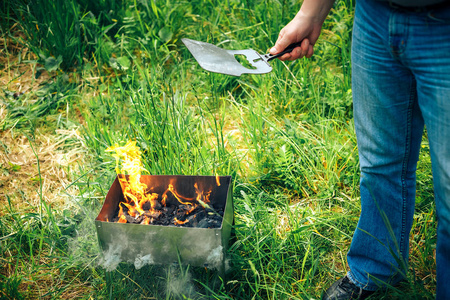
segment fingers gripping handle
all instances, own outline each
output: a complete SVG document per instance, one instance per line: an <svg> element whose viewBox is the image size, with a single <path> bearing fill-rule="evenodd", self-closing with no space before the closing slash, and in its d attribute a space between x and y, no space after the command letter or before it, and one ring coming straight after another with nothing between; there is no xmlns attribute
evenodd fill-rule
<svg viewBox="0 0 450 300"><path fill-rule="evenodd" d="M270 54L268 54L266 55L267 61L270 61L276 58L280 57L285 54L288 53L289 53L297 47L300 47L303 41L301 41L299 42L290 44L290 45L286 47L283 51L279 53L274 55Z"/></svg>

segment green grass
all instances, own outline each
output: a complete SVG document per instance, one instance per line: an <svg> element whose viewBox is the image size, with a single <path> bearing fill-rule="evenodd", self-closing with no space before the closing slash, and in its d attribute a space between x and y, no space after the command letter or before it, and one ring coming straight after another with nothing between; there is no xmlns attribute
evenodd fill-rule
<svg viewBox="0 0 450 300"><path fill-rule="evenodd" d="M290 62L273 61L270 74L234 77L204 72L179 40L184 37L215 43L229 49L252 48L264 53L272 46L282 26L293 17L300 4L293 1L98 1L15 1L0 5L1 79L5 78L0 95L0 148L5 154L0 162L0 232L0 299L62 298L105 299L319 299L323 289L346 272L346 255L359 214L359 168L352 114L350 47L353 1L338 1L326 22L313 58ZM122 262L115 271L107 272L99 265L101 255L93 222L115 176L113 158L104 151L110 145L136 139L143 152L145 168L152 174L233 175L235 211L235 234L228 254L229 274L222 281L214 271L184 266L147 266L137 270L131 265ZM436 227L428 146L425 137L418 172L417 208L411 238L411 254L408 279L398 287L376 294L373 299L432 299L435 287L434 256ZM20 142L23 137L29 147L32 166L18 165L12 155L25 147ZM54 157L43 150L43 142L71 132L71 136L59 143ZM62 187L56 200L48 187L52 180ZM58 163L57 155L73 158L68 164ZM53 178L48 173L51 168L59 170L60 178ZM20 180L14 189L9 188L8 180ZM18 95L18 89L24 86L26 93Z"/></svg>

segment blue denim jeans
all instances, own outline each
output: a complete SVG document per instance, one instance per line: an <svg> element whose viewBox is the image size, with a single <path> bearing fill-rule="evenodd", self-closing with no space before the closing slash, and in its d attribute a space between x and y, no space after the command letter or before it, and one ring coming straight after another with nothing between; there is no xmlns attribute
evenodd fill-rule
<svg viewBox="0 0 450 300"><path fill-rule="evenodd" d="M373 0L358 0L356 6L352 46L352 77L355 124L359 152L361 175L360 187L361 199L361 215L348 253L349 277L356 285L368 290L374 290L385 283L394 284L403 279L408 268L409 236L413 221L415 202L416 169L424 126L427 128L430 150L438 225L436 257L437 269L437 299L450 299L450 4L437 9L430 8L417 11L394 8L389 3Z"/></svg>

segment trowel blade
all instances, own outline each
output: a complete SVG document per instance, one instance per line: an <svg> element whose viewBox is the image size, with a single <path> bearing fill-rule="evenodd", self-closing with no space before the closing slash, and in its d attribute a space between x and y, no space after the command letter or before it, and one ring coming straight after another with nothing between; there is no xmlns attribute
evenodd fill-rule
<svg viewBox="0 0 450 300"><path fill-rule="evenodd" d="M253 74L262 74L270 72L272 68L266 61L263 55L261 55L254 50L250 49L242 50L226 50L209 43L183 38L182 41L186 46L202 68L208 71L213 72L236 76L246 73ZM247 59L250 65L252 65L255 69L251 69L244 66L236 60L235 55L244 55Z"/></svg>

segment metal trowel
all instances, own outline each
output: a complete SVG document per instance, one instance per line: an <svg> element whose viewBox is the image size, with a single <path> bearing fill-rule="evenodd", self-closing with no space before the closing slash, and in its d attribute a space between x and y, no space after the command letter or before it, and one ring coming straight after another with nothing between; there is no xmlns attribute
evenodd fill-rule
<svg viewBox="0 0 450 300"><path fill-rule="evenodd" d="M209 43L183 38L182 41L186 46L202 68L208 71L213 72L236 76L246 73L253 74L262 74L270 72L272 68L268 62L274 59L292 51L295 48L300 46L301 42L291 44L282 52L275 55L267 54L260 54L256 51L251 49L241 50L228 50L221 48ZM235 55L244 55L248 62L253 68L248 68L244 66L236 59Z"/></svg>

